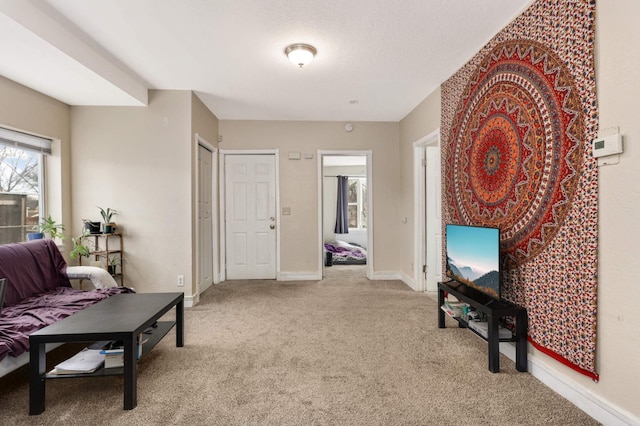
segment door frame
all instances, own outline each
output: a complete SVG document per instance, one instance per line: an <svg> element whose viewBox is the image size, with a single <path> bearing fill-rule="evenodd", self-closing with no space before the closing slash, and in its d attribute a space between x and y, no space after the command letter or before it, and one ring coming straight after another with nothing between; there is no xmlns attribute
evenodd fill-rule
<svg viewBox="0 0 640 426"><path fill-rule="evenodd" d="M197 286L200 281L199 272L199 267L200 257L198 252L200 240L200 231L197 216L197 199L199 192L199 176L200 170L198 162L198 147L202 146L212 153L211 176L212 180L211 191L211 197L212 203L211 210L212 232L212 261L213 265L212 278L212 284L216 284L220 282L219 275L219 258L218 251L219 241L217 241L217 226L218 222L217 211L217 196L216 192L217 188L218 170L218 149L197 133L194 135L194 142L196 159L195 164L195 217L194 221L195 225L195 237L194 241L196 254L194 261L195 269L194 278L195 294L199 295L206 289L201 289Z"/></svg>
<svg viewBox="0 0 640 426"><path fill-rule="evenodd" d="M226 204L225 183L226 155L274 155L275 161L275 198L276 220L276 279L281 280L280 263L280 196L279 173L280 169L279 164L279 149L274 149L252 150L251 149L243 150L229 150L219 149L219 177L218 181L219 185L220 201L219 212L220 248L220 255L219 259L220 265L220 281L226 281L226 231L225 220Z"/></svg>
<svg viewBox="0 0 640 426"><path fill-rule="evenodd" d="M423 159L426 161L425 155L427 146L440 146L440 130L439 128L424 136L413 143L414 183L414 274L415 283L414 286L417 291L436 291L438 288L427 288L425 275L422 270L423 262L427 263L425 259L426 251L426 187L425 183L426 179L425 167L423 167Z"/></svg>
<svg viewBox="0 0 640 426"><path fill-rule="evenodd" d="M318 240L319 248L323 247L323 215L324 211L323 198L324 189L323 168L323 156L366 156L367 189L367 254L366 275L369 280L373 280L374 270L374 240L373 233L374 225L373 198L373 171L372 150L317 150L318 172ZM318 268L322 279L324 276L324 253L320 248L318 257Z"/></svg>

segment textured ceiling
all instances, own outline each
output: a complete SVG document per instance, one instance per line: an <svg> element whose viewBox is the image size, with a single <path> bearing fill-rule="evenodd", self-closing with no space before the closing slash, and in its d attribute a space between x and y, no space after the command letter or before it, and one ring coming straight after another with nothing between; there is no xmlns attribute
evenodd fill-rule
<svg viewBox="0 0 640 426"><path fill-rule="evenodd" d="M147 88L193 90L219 119L375 121L399 121L462 65L496 33L530 4L530 0L240 0L0 0L0 53L5 59L0 64L0 74L72 105L145 105ZM289 62L283 52L287 45L296 42L312 44L319 52L312 63L300 69Z"/></svg>

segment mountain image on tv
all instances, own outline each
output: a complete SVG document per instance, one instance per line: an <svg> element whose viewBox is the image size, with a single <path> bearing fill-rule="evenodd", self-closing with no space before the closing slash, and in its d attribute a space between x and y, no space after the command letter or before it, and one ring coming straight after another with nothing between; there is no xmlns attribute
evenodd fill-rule
<svg viewBox="0 0 640 426"><path fill-rule="evenodd" d="M484 272L476 270L470 266L462 266L456 265L452 259L447 258L447 274L453 279L475 288L495 298L499 298L499 272L495 270L484 273Z"/></svg>
<svg viewBox="0 0 640 426"><path fill-rule="evenodd" d="M499 299L500 295L499 285L500 281L499 266L499 229L456 225L447 225L446 246L447 255L446 274L454 280L474 288L494 298Z"/></svg>

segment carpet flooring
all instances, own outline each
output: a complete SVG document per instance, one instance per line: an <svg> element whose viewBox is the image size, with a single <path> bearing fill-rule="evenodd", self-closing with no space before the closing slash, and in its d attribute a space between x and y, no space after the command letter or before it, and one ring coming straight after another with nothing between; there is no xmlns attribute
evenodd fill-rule
<svg viewBox="0 0 640 426"><path fill-rule="evenodd" d="M28 379L26 367L0 379L0 424L85 425L163 425L167 424L214 425L592 425L599 424L529 374L516 372L513 362L501 355L501 373L493 374L487 370L487 343L448 320L447 329L437 329L437 304L429 295L415 292L399 281L367 281L363 266L327 267L327 277L321 281L286 282L268 281L228 281L206 290L197 306L185 310L185 347L176 349L174 330L138 363L138 407L124 412L121 377L68 379L46 381L46 411L39 416L28 417ZM66 345L51 352L47 359L52 363L59 362L79 348Z"/></svg>

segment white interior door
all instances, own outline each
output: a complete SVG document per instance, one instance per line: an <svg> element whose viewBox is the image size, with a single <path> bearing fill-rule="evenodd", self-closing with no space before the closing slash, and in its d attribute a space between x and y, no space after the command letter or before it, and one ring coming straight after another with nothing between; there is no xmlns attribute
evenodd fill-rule
<svg viewBox="0 0 640 426"><path fill-rule="evenodd" d="M212 284L213 280L213 234L212 201L213 193L212 189L213 179L213 170L212 166L213 154L209 149L199 144L198 147L198 197L197 201L198 207L198 292L202 292Z"/></svg>
<svg viewBox="0 0 640 426"><path fill-rule="evenodd" d="M225 155L225 197L226 275L228 279L276 279L276 192L275 155Z"/></svg>
<svg viewBox="0 0 640 426"><path fill-rule="evenodd" d="M426 179L425 183L426 195L425 215L426 217L425 249L426 253L426 291L437 291L437 283L442 280L442 262L441 249L442 245L441 234L441 196L440 153L440 148L436 146L426 146Z"/></svg>

